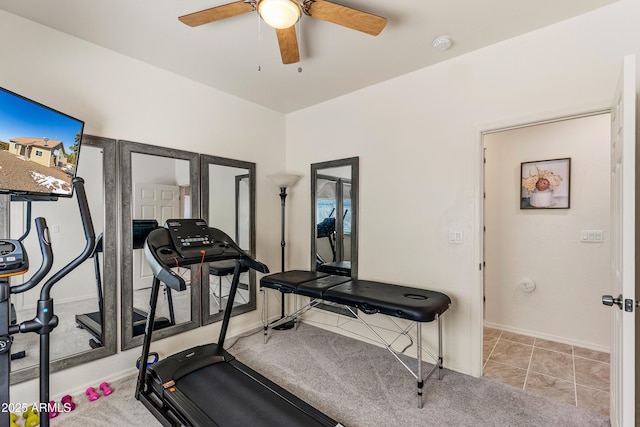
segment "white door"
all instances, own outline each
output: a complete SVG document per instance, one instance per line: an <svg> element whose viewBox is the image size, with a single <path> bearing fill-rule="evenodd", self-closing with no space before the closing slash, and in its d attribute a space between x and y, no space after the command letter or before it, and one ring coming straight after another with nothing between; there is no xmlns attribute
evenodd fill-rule
<svg viewBox="0 0 640 427"><path fill-rule="evenodd" d="M178 186L147 183L133 183L133 219L156 219L161 227L167 219L176 218L180 218L180 192ZM133 264L133 290L151 287L153 274L143 254L143 249L133 250L134 255Z"/></svg>
<svg viewBox="0 0 640 427"><path fill-rule="evenodd" d="M611 385L610 415L612 427L635 426L635 240L635 236L636 122L636 62L635 55L624 57L623 69L614 99L611 114L612 125L611 130L612 158L611 156L612 240L611 244L612 252L611 287L612 295L603 296L603 304L612 306Z"/></svg>

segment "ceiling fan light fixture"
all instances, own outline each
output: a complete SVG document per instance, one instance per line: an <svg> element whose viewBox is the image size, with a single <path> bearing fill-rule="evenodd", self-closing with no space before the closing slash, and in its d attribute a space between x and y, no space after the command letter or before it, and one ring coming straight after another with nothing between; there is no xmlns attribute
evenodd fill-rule
<svg viewBox="0 0 640 427"><path fill-rule="evenodd" d="M285 29L290 27L297 23L301 15L300 5L291 0L260 0L257 6L258 12L261 18L270 26L277 29Z"/></svg>

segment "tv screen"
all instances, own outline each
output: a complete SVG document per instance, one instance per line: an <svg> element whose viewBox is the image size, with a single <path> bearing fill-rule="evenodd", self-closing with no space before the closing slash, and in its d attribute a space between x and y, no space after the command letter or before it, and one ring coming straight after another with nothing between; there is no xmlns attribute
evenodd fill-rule
<svg viewBox="0 0 640 427"><path fill-rule="evenodd" d="M84 122L0 87L0 193L7 193L16 195L51 196L71 197L73 193L72 180L76 174L80 150L80 145L83 132Z"/></svg>

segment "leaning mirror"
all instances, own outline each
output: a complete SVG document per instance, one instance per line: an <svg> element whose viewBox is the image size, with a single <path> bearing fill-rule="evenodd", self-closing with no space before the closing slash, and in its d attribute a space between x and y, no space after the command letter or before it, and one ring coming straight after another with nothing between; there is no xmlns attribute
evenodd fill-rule
<svg viewBox="0 0 640 427"><path fill-rule="evenodd" d="M311 164L311 213L312 217L311 256L311 270L324 272L357 278L357 262L358 258L357 239L358 197L359 175L359 157L343 159Z"/></svg>
<svg viewBox="0 0 640 427"><path fill-rule="evenodd" d="M147 234L157 226L162 227L167 219L199 217L199 154L190 152L127 141L119 141L121 186L121 317L122 349L128 349L142 344L153 275L143 254L143 245ZM153 339L160 339L198 327L200 323L200 282L197 278L198 266L183 268L176 259L175 272L185 277L188 287L185 292L176 292L163 286L156 314Z"/></svg>
<svg viewBox="0 0 640 427"><path fill-rule="evenodd" d="M240 247L255 256L255 163L205 155L201 155L201 187L202 215L209 225L223 231L234 239ZM211 263L207 266L210 275L204 275L202 286L202 304L203 324L213 323L222 319L235 264L234 260ZM256 299L255 270L242 272L231 315L241 314L256 309Z"/></svg>
<svg viewBox="0 0 640 427"><path fill-rule="evenodd" d="M51 334L51 372L61 370L116 353L116 233L111 233L103 238L99 251L64 278L52 290L55 313L60 321ZM49 229L54 257L54 263L50 276L81 253L85 246L85 239L76 197L47 201L31 202L31 210L24 201L10 201L10 196L2 196L4 200L0 222L0 228L5 236L16 239L29 231L23 242L29 257L31 272L35 272L42 261L42 257L33 224L36 217L44 217ZM104 230L115 230L117 221L116 202L116 140L84 135L81 142L77 175L83 178L96 236L103 234ZM12 347L11 382L15 383L38 377L39 349L37 334L15 334ZM41 285L31 290L17 295L12 300L16 313L16 323L31 319L35 316ZM30 277L29 273L12 279L12 285L22 283Z"/></svg>

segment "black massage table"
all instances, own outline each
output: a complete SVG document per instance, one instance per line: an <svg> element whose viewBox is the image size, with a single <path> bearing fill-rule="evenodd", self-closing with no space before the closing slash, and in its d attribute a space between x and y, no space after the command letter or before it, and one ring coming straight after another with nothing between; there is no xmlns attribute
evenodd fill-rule
<svg viewBox="0 0 640 427"><path fill-rule="evenodd" d="M302 314L325 301L344 306L348 311L371 331L377 338L416 379L419 407L422 407L422 391L424 382L438 370L438 378L442 379L443 362L442 349L442 327L440 317L450 307L451 301L447 295L439 292L366 280L353 279L348 277L312 271L294 270L263 276L260 282L262 287L311 298L309 303L294 313L270 324L265 321L264 332L266 341L269 328L275 328L281 323L295 320ZM398 318L409 320L413 322L409 327L403 329L396 322L392 322L398 329L400 333L408 337L412 344L414 340L409 333L415 323L416 328L415 337L417 352L417 372L410 368L398 355L411 346L410 344L398 353L353 309L358 309L366 314L379 313ZM422 368L422 347L421 324L436 320L438 328L438 357L427 351L436 362L430 372L423 379ZM266 292L264 292L265 309L267 302Z"/></svg>
<svg viewBox="0 0 640 427"><path fill-rule="evenodd" d="M317 267L317 271L335 275L351 277L351 261L337 261L335 262L330 262L322 264Z"/></svg>

